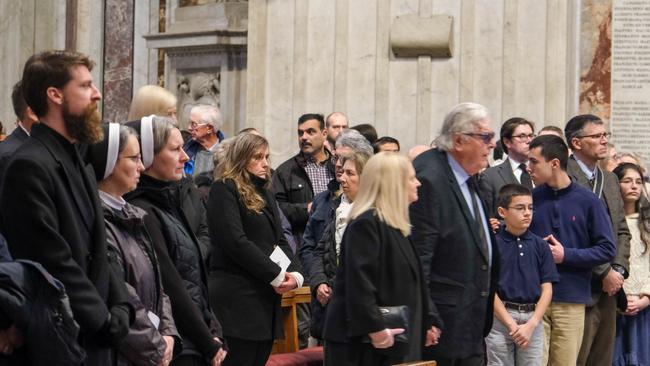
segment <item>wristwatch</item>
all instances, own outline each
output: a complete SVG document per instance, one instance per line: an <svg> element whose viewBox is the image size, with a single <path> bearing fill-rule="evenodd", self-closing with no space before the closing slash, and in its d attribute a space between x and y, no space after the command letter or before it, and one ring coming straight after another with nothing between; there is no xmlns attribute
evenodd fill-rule
<svg viewBox="0 0 650 366"><path fill-rule="evenodd" d="M613 270L621 274L624 278L624 279L628 278L629 275L625 268L617 264L612 264L612 270Z"/></svg>

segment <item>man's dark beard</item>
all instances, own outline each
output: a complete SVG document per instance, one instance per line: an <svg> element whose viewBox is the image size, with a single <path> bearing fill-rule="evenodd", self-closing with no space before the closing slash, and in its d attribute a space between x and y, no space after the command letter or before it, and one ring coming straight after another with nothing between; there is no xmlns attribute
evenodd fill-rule
<svg viewBox="0 0 650 366"><path fill-rule="evenodd" d="M103 131L101 127L101 121L96 102L88 106L81 115L74 115L70 113L67 102L65 101L63 107L63 117L66 128L71 137L80 143L91 144L97 143L103 139Z"/></svg>

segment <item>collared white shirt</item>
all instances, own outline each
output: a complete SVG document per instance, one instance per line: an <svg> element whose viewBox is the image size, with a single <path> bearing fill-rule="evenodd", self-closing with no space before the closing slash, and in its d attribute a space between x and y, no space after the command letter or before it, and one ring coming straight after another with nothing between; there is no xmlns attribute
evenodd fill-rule
<svg viewBox="0 0 650 366"><path fill-rule="evenodd" d="M511 168L514 175L518 182L521 183L521 176L523 172L520 166L522 163L516 161L509 157L508 156L508 160L510 163ZM523 163L527 165L525 162Z"/></svg>
<svg viewBox="0 0 650 366"><path fill-rule="evenodd" d="M26 130L22 124L22 122L18 121L17 125L28 135L26 136L30 136L30 132Z"/></svg>
<svg viewBox="0 0 650 366"><path fill-rule="evenodd" d="M470 189L466 181L471 177L454 158L451 154L447 153L447 159L462 194L468 207L473 216L476 217L473 209L472 200L470 194ZM489 264L492 265L492 244L486 216L482 205L479 203L479 208L481 219L481 224L484 230L485 237L488 244L488 254ZM475 193L476 202L482 202L480 197Z"/></svg>
<svg viewBox="0 0 650 366"><path fill-rule="evenodd" d="M589 181L590 180L594 179L598 166L596 165L593 170L592 170L575 155L573 155L573 156L581 169L587 177Z"/></svg>

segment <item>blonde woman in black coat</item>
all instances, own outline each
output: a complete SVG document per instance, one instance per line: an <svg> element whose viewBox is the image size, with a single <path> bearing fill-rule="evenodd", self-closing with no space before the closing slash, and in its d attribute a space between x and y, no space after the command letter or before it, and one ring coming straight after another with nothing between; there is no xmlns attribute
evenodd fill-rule
<svg viewBox="0 0 650 366"><path fill-rule="evenodd" d="M223 365L250 366L265 365L272 347L273 340L282 337L281 295L302 285L303 277L296 270L293 262L284 270L269 257L278 247L291 261L292 253L283 233L277 204L273 195L269 190L269 147L265 138L252 134L241 134L233 139L217 168L216 179L212 186L208 201L208 223L212 245L212 254L209 267L210 273L208 282L212 305L217 316L222 321L223 333L229 347L229 353Z"/></svg>
<svg viewBox="0 0 650 366"><path fill-rule="evenodd" d="M418 255L409 237L411 229L408 212L408 205L417 200L417 189L420 184L411 163L406 157L393 153L379 153L368 160L361 177L359 189L354 205L349 215L350 221L342 238L340 264L337 270L333 294L326 316L324 329L325 349L325 365L368 365L378 366L420 360L423 346L436 343L440 333L434 324L439 325L439 319L432 310ZM406 328L388 328L383 319L378 307L407 305L409 318ZM406 332L408 342L395 342L395 336Z"/></svg>

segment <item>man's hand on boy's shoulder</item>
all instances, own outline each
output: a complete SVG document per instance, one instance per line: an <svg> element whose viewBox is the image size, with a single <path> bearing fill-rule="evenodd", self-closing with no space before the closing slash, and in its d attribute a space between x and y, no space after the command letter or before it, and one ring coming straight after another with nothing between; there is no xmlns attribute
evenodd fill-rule
<svg viewBox="0 0 650 366"><path fill-rule="evenodd" d="M562 263L564 260L564 247L552 234L542 238L549 243L549 247L551 251L554 261L557 264Z"/></svg>

